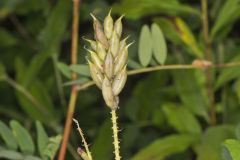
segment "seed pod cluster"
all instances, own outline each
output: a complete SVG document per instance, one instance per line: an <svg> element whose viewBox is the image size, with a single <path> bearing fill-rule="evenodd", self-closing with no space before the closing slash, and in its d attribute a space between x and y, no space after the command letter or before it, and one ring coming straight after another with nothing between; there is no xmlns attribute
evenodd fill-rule
<svg viewBox="0 0 240 160"><path fill-rule="evenodd" d="M92 50L88 50L90 57L88 62L90 69L91 76L96 85L102 90L103 97L108 107L113 110L117 110L119 100L118 95L122 90L126 82L127 78L127 72L126 67L128 55L128 48L131 44L127 45L126 42L127 38L121 40L122 28L122 24L121 19L122 21L123 15L114 22L111 16L111 9L104 20L103 26L100 22L95 16L91 14L93 21L94 34L95 40L87 40L90 44Z"/></svg>

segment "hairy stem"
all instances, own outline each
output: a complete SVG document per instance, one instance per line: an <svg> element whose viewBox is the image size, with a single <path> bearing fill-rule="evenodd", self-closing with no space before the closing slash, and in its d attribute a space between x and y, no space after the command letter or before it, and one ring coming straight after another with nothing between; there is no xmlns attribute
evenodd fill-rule
<svg viewBox="0 0 240 160"><path fill-rule="evenodd" d="M71 130L72 120L76 104L76 103L78 92L75 85L73 85L71 90L70 99L68 107L68 111L65 125L64 130L63 136L63 140L61 146L58 158L58 160L64 160L65 158L66 150L69 138L69 135ZM77 57L78 45L78 36L79 18L79 12L80 0L73 0L73 14L72 33L72 37L71 56L71 64L77 64L78 56ZM72 80L76 80L77 78L77 74L73 72L72 75Z"/></svg>
<svg viewBox="0 0 240 160"><path fill-rule="evenodd" d="M116 115L116 111L114 110L111 111L112 119L112 126L113 124L112 128L113 132L113 136L114 142L113 140L114 148L115 160L120 160L121 158L120 153L120 149L119 142L120 144L118 137L118 130L119 132L117 124L117 119L118 117Z"/></svg>
<svg viewBox="0 0 240 160"><path fill-rule="evenodd" d="M209 61L211 61L211 45L209 37L209 32L208 15L208 0L201 0L202 12L202 18L204 38L205 48L204 55L205 53L205 59ZM207 92L209 99L209 104L210 122L212 125L216 124L216 117L215 100L213 88L213 76L211 72L212 71L208 69L206 70L207 86Z"/></svg>
<svg viewBox="0 0 240 160"><path fill-rule="evenodd" d="M92 156L87 143L82 130L80 127L80 126L77 120L75 119L72 120L76 123L78 132L79 132L81 138L85 149L89 160L92 160Z"/></svg>

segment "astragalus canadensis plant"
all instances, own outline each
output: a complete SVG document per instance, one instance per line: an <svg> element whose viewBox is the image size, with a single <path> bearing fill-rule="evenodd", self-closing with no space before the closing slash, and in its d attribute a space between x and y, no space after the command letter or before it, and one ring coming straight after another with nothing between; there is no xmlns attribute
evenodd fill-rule
<svg viewBox="0 0 240 160"><path fill-rule="evenodd" d="M115 155L115 160L121 160L118 134L119 130L118 130L116 110L119 109L119 94L122 90L126 82L127 78L127 72L126 68L128 56L128 47L133 43L126 44L127 37L121 40L122 32L122 21L123 16L120 17L114 22L111 16L111 9L104 20L103 26L100 22L92 13L91 15L93 19L94 36L94 40L85 39L90 43L91 49L87 49L90 55L90 59L87 59L89 65L90 71L91 76L95 84L102 90L102 94L106 104L110 109L111 113L113 136L114 151ZM86 158L91 159L91 155L89 153L85 155L84 151L80 151L82 156Z"/></svg>

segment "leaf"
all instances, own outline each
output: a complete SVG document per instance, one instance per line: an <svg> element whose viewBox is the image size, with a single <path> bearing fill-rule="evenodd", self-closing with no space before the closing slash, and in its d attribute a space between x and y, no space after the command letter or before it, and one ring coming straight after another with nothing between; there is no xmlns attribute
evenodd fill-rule
<svg viewBox="0 0 240 160"><path fill-rule="evenodd" d="M70 79L71 78L71 74L70 67L64 63L60 62L58 62L57 65L58 68L64 76Z"/></svg>
<svg viewBox="0 0 240 160"><path fill-rule="evenodd" d="M239 153L240 149L240 141L238 140L229 139L227 140L222 144L228 149L229 152L227 152L231 155L227 156L233 158L231 159L225 159L228 160L239 160L240 158L240 151Z"/></svg>
<svg viewBox="0 0 240 160"><path fill-rule="evenodd" d="M128 59L127 67L128 66L130 68L134 69L138 69L142 68L141 64L140 64L137 62L131 59Z"/></svg>
<svg viewBox="0 0 240 160"><path fill-rule="evenodd" d="M161 0L160 2L155 0L122 0L121 3L115 3L113 6L113 12L120 14L125 14L127 18L136 19L138 19L145 16L152 15L166 15L170 16L185 15L189 15L200 16L200 14L198 10L188 5L182 4L180 3L176 0Z"/></svg>
<svg viewBox="0 0 240 160"><path fill-rule="evenodd" d="M0 28L0 48L10 47L16 45L18 41L16 37L13 37L15 36L3 28Z"/></svg>
<svg viewBox="0 0 240 160"><path fill-rule="evenodd" d="M139 46L138 51L140 63L144 66L147 66L149 64L152 57L152 40L150 31L148 26L146 25L144 25L141 30L139 42Z"/></svg>
<svg viewBox="0 0 240 160"><path fill-rule="evenodd" d="M90 77L90 75L89 66L87 65L83 65L78 64L74 65L70 65L70 67L69 67L71 71L78 73L78 74Z"/></svg>
<svg viewBox="0 0 240 160"><path fill-rule="evenodd" d="M31 154L33 154L35 149L34 146L33 140L32 139L28 131L24 128L23 127L23 126L16 121L15 120L11 120L13 121L10 121L10 125L13 131L13 133L17 141L21 151L24 153Z"/></svg>
<svg viewBox="0 0 240 160"><path fill-rule="evenodd" d="M83 77L81 78L80 78L76 80L66 82L62 85L64 86L77 85L77 84L80 85L91 81L87 78Z"/></svg>
<svg viewBox="0 0 240 160"><path fill-rule="evenodd" d="M228 26L231 26L232 28L233 23L237 21L240 17L240 0L227 0L223 5L217 17L213 27L212 26L211 35L211 39L213 39L217 36L219 32L226 28L228 28ZM230 31L229 29L228 32Z"/></svg>
<svg viewBox="0 0 240 160"><path fill-rule="evenodd" d="M164 160L167 156L181 152L185 151L188 147L190 147L197 138L197 137L190 135L184 134L181 134L177 135L172 135L162 138L156 140L148 146L145 148L139 151L132 159L133 160L145 160L149 159L154 160Z"/></svg>
<svg viewBox="0 0 240 160"><path fill-rule="evenodd" d="M196 40L193 33L192 32L189 27L181 18L177 17L176 19L175 17L175 25L176 25L178 29L178 33L181 39L184 43L184 44L192 51L188 53L191 54L199 58L203 58L203 53L200 49Z"/></svg>
<svg viewBox="0 0 240 160"><path fill-rule="evenodd" d="M10 150L2 149L0 149L0 158L14 160L23 160L24 159L22 154L18 152Z"/></svg>
<svg viewBox="0 0 240 160"><path fill-rule="evenodd" d="M44 129L42 125L39 121L36 122L37 138L37 142L39 154L40 154L43 159L44 153L44 151L47 146L48 140L48 136Z"/></svg>
<svg viewBox="0 0 240 160"><path fill-rule="evenodd" d="M234 131L232 126L226 125L223 125L219 126L209 127L206 131L202 136L201 138L201 142L195 147L195 151L197 154L197 160L204 160L208 159L215 160L220 160L221 158L221 145L224 141L225 140L229 138L234 138Z"/></svg>
<svg viewBox="0 0 240 160"><path fill-rule="evenodd" d="M164 64L165 61L167 56L167 48L166 44L165 39L162 32L160 28L157 24L153 23L155 24L152 24L151 29L152 35L153 49L153 53L156 59L160 64Z"/></svg>
<svg viewBox="0 0 240 160"><path fill-rule="evenodd" d="M240 123L238 123L237 127L236 125L235 134L237 139L240 140Z"/></svg>
<svg viewBox="0 0 240 160"><path fill-rule="evenodd" d="M217 79L214 88L215 86L215 90L219 89L221 86L234 79L240 77L240 71L238 66L235 67L223 68L220 73L220 74ZM240 56L237 54L236 56L232 58L229 62L236 62L240 61Z"/></svg>
<svg viewBox="0 0 240 160"><path fill-rule="evenodd" d="M60 145L62 138L62 136L60 135L56 135L58 136L52 137L49 138L49 142L48 142L47 146L44 151L44 155L49 157L50 159L54 159L55 156Z"/></svg>
<svg viewBox="0 0 240 160"><path fill-rule="evenodd" d="M0 135L4 141L6 145L9 149L16 150L18 146L17 143L17 142L14 136L9 128L1 121L0 122Z"/></svg>
<svg viewBox="0 0 240 160"><path fill-rule="evenodd" d="M91 150L93 155L93 157L102 157L99 159L105 159L103 160L112 159L112 151L113 153L112 145L112 141L111 136L112 138L111 124L110 120L106 120L101 126L98 135L97 133L97 137L94 141L94 143ZM104 143L104 148L103 146Z"/></svg>
<svg viewBox="0 0 240 160"><path fill-rule="evenodd" d="M201 134L201 127L198 121L197 120L190 111L183 107L175 105L176 104L166 104L163 106L163 110L166 115L167 120L169 124L175 128L178 132L183 133Z"/></svg>
<svg viewBox="0 0 240 160"><path fill-rule="evenodd" d="M203 92L202 93L203 84L201 84L197 81L199 80L201 75L196 76L196 74L194 74L198 71L190 70L176 70L178 71L173 71L174 83L177 90L179 96L181 100L185 107L189 108L190 111L195 114L204 117L208 122L207 100Z"/></svg>

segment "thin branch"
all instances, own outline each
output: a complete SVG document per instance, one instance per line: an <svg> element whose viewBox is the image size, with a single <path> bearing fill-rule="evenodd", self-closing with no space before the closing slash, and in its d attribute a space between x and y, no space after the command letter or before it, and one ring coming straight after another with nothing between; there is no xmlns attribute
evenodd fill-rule
<svg viewBox="0 0 240 160"><path fill-rule="evenodd" d="M89 159L90 160L92 160L91 152L90 151L87 143L82 130L80 127L79 123L77 123L79 122L75 119L72 120L76 123L77 127L77 129L79 133L83 143L83 145L86 151L87 155Z"/></svg>
<svg viewBox="0 0 240 160"><path fill-rule="evenodd" d="M61 146L58 158L58 160L64 160L65 158L66 150L68 142L71 129L72 121L73 116L76 104L76 103L78 92L76 88L76 85L73 85L71 90L70 99L68 106L68 111L65 124L63 136L63 140ZM79 14L80 0L73 0L73 14L72 33L72 37L71 56L71 64L77 64L78 58L77 54L78 48L78 36L79 18ZM73 72L72 75L72 80L76 80L77 78L77 74Z"/></svg>
<svg viewBox="0 0 240 160"><path fill-rule="evenodd" d="M138 69L128 71L128 75L133 75L145 73L157 71L162 70L167 70L184 69L202 69L209 68L207 69L216 68L221 68L236 67L240 66L240 62L230 62L232 63L218 64L214 64L207 67L205 66L198 66L190 64L184 64L166 65L161 65L150 67ZM79 91L84 90L94 85L95 83L92 81L90 81L83 84L77 86L76 89Z"/></svg>
<svg viewBox="0 0 240 160"><path fill-rule="evenodd" d="M211 45L209 37L209 32L208 15L208 0L201 0L202 14L202 19L204 38L205 49L204 54L205 54L205 58L207 61L211 61ZM215 100L213 85L213 76L211 70L207 69L206 71L207 85L207 92L209 99L209 107L210 117L210 121L212 125L216 124L217 119L216 117Z"/></svg>

